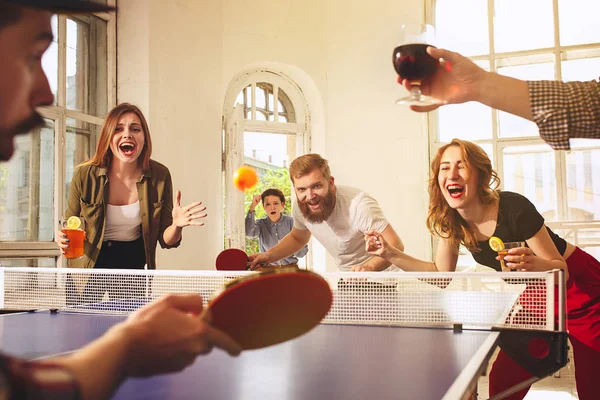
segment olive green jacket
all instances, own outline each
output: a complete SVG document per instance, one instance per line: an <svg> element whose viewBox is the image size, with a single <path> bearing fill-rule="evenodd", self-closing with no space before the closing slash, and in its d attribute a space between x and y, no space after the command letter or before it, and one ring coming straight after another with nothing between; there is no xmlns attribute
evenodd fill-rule
<svg viewBox="0 0 600 400"><path fill-rule="evenodd" d="M84 219L86 235L83 258L69 261L69 267L82 268L93 268L99 255L103 240L108 200L108 168L89 165L81 165L75 170L71 184L67 210L64 217L76 215ZM148 170L144 171L140 179L136 184L140 205L142 232L148 269L156 269L156 252L157 242L160 242L162 248L178 247L181 241L169 247L164 241L163 233L172 224L173 194L171 177L168 168L152 159Z"/></svg>

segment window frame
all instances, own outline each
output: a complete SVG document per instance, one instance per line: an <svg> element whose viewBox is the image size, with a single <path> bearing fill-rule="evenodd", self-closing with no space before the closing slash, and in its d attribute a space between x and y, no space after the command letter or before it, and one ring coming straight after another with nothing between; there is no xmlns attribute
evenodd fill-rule
<svg viewBox="0 0 600 400"><path fill-rule="evenodd" d="M55 145L54 158L54 198L53 225L58 227L58 222L64 212L66 205L64 200L65 194L67 117L97 125L102 125L104 118L99 117L68 109L66 105L66 60L67 20L71 15L57 14L58 72L57 83L56 104L39 108L38 111L43 118L53 120ZM0 241L0 264L2 259L27 259L49 257L55 257L58 267L62 264L62 255L55 241L22 241L18 242ZM106 91L107 110L115 106L117 97L116 88L116 15L103 12L91 14L106 22L106 47L107 51L106 80ZM90 154L94 151L98 138L94 135L90 135ZM108 0L106 4L114 6L117 0Z"/></svg>

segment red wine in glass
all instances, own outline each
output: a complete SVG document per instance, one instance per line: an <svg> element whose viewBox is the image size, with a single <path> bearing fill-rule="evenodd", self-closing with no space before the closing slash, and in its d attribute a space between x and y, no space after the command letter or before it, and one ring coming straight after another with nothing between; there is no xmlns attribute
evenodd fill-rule
<svg viewBox="0 0 600 400"><path fill-rule="evenodd" d="M395 47L393 54L393 62L395 70L401 77L410 81L421 81L432 75L436 70L440 61L432 57L425 51L429 45L423 44L407 44Z"/></svg>
<svg viewBox="0 0 600 400"><path fill-rule="evenodd" d="M397 100L397 104L414 105L428 105L438 103L435 99L423 95L420 90L420 86L422 81L430 77L437 69L440 61L432 57L426 51L427 47L435 47L435 34L433 26L425 24L408 24L402 25L399 39L393 53L392 61L395 69L399 76L408 81L410 86L410 95Z"/></svg>

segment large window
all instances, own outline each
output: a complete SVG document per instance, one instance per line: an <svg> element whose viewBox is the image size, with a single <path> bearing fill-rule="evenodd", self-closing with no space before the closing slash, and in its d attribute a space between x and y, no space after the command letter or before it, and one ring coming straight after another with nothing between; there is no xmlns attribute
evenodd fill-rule
<svg viewBox="0 0 600 400"><path fill-rule="evenodd" d="M234 247L244 248L249 254L259 252L258 240L245 237L244 218L249 209L254 194L261 194L266 188L278 188L286 195L284 214L291 215L292 190L288 175L288 168L291 161L298 156L306 153L309 148L309 129L306 103L299 89L288 77L271 72L257 71L239 77L232 83L225 105L223 148L225 238L224 243L226 248ZM234 171L242 165L252 166L259 174L259 184L251 190L242 193L234 189L231 180ZM266 217L261 205L256 206L256 219ZM306 257L301 261L306 262Z"/></svg>
<svg viewBox="0 0 600 400"><path fill-rule="evenodd" d="M0 264L16 266L47 266L47 260L55 260L60 254L53 238L58 226L58 221L65 209L74 168L93 154L100 127L107 112L115 103L115 16L104 13L92 15L67 15L53 16L52 25L54 40L41 61L55 98L54 104L39 110L46 121L45 127L16 138L15 154L9 162L0 163Z"/></svg>
<svg viewBox="0 0 600 400"><path fill-rule="evenodd" d="M600 10L600 3L594 0L430 0L428 20L436 25L438 46L456 51L468 56L484 69L520 79L573 81L596 80L600 75L600 30L595 28ZM549 225L568 240L580 245L596 256L600 255L600 188L600 141L571 140L571 152L554 151L541 139L534 123L475 103L447 106L430 115L430 134L432 154L443 144L456 137L477 142L489 153L502 181L503 189L521 193L534 203ZM459 264L472 265L475 261L469 256L460 257Z"/></svg>

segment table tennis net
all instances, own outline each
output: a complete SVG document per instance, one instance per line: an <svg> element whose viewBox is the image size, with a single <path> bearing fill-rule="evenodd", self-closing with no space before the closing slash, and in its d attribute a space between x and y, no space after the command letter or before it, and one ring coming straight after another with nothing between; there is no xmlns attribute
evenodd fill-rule
<svg viewBox="0 0 600 400"><path fill-rule="evenodd" d="M557 292L555 274L550 272L538 273L479 273L475 272L439 273L326 273L321 275L330 285L333 295L333 305L322 323L347 324L425 326L444 326L459 324L465 326L549 330L555 330ZM128 314L152 300L166 294L200 294L206 303L214 292L230 281L253 272L182 270L120 270L41 268L0 268L0 310L31 310L50 309L103 314Z"/></svg>

